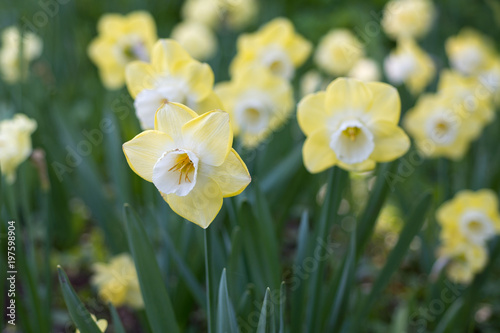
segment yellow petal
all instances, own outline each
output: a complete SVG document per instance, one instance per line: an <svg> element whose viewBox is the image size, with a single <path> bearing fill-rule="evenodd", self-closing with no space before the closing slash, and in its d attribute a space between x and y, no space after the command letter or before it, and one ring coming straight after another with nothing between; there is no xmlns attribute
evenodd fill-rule
<svg viewBox="0 0 500 333"><path fill-rule="evenodd" d="M123 144L123 150L129 165L135 173L147 181L152 182L152 178L153 168L160 156L165 152L174 148L172 138L168 135L162 132L154 130L148 130L139 134L131 140Z"/></svg>
<svg viewBox="0 0 500 333"><path fill-rule="evenodd" d="M410 142L409 138L401 128L391 122L383 121L379 121L374 123L369 127L374 136L375 148L369 158L379 162L388 162L397 159L406 153L410 146Z"/></svg>
<svg viewBox="0 0 500 333"><path fill-rule="evenodd" d="M238 195L247 187L251 180L251 177L245 164L241 159L237 152L232 148L223 164L219 166L215 167L204 164L202 164L199 173L205 175L213 179L219 186L222 192L223 197L229 197Z"/></svg>
<svg viewBox="0 0 500 333"><path fill-rule="evenodd" d="M126 66L125 73L126 82L128 90L131 95L135 99L140 92L145 89L152 89L154 86L154 71L151 65L147 63L140 61L134 61Z"/></svg>
<svg viewBox="0 0 500 333"><path fill-rule="evenodd" d="M219 97L215 92L211 91L206 97L198 101L197 106L198 107L197 112L200 114L202 114L209 111L218 110L226 110L222 103L222 102Z"/></svg>
<svg viewBox="0 0 500 333"><path fill-rule="evenodd" d="M171 70L176 67L181 63L188 61L193 61L193 60L186 50L176 41L171 39L161 39L155 44L153 48L151 62L153 67L156 72L163 73L171 73Z"/></svg>
<svg viewBox="0 0 500 333"><path fill-rule="evenodd" d="M215 181L208 177L199 176L197 180L196 185L187 196L178 196L174 194L170 194L166 195L162 193L163 198L167 201L173 211L184 218L206 229L215 218L222 207L223 198L221 190Z"/></svg>
<svg viewBox="0 0 500 333"><path fill-rule="evenodd" d="M287 45L287 49L290 49L289 55L290 53L291 60L295 67L297 67L304 63L310 55L312 48L312 44L308 41L302 37L297 34Z"/></svg>
<svg viewBox="0 0 500 333"><path fill-rule="evenodd" d="M119 36L122 32L124 21L125 20L123 16L119 14L107 14L102 16L99 20L97 28L99 35L117 35Z"/></svg>
<svg viewBox="0 0 500 333"><path fill-rule="evenodd" d="M233 135L231 130L229 114L221 111L210 111L186 123L182 128L182 134L186 149L191 149L200 159L204 163L214 166L218 166L222 164L226 158L232 146Z"/></svg>
<svg viewBox="0 0 500 333"><path fill-rule="evenodd" d="M371 90L373 99L368 111L372 120L377 121L381 120L390 122L396 124L399 122L401 105L399 94L397 90L391 85L379 82L370 82L365 85Z"/></svg>
<svg viewBox="0 0 500 333"><path fill-rule="evenodd" d="M127 17L127 24L128 28L132 31L136 31L146 38L146 41L152 38L156 39L156 26L153 18L148 12L144 11L138 11L130 13Z"/></svg>
<svg viewBox="0 0 500 333"><path fill-rule="evenodd" d="M186 79L187 83L191 89L191 91L195 93L198 99L202 99L212 92L214 81L214 76L213 72L211 68L208 64L204 64L192 61L188 63L176 73L180 76Z"/></svg>
<svg viewBox="0 0 500 333"><path fill-rule="evenodd" d="M372 100L372 93L364 83L355 79L347 78L339 78L330 83L326 90L326 94L325 105L328 110L333 110L333 112L342 112L355 113L367 110Z"/></svg>
<svg viewBox="0 0 500 333"><path fill-rule="evenodd" d="M182 131L181 133L182 126L194 118L198 116L194 111L183 105L178 103L169 102L162 105L157 111L155 117L155 129L167 133L175 142L180 144L182 141Z"/></svg>
<svg viewBox="0 0 500 333"><path fill-rule="evenodd" d="M123 85L125 80L125 75L123 67L119 66L109 66L103 68L98 72L104 85L107 89L112 90L120 89Z"/></svg>
<svg viewBox="0 0 500 333"><path fill-rule="evenodd" d="M368 159L364 161L359 163L349 164L344 163L340 161L336 164L340 167L346 170L356 172L364 172L369 171L374 169L376 165L376 162L370 159Z"/></svg>
<svg viewBox="0 0 500 333"><path fill-rule="evenodd" d="M300 127L306 136L321 128L325 127L326 123L327 115L325 108L325 100L326 92L319 92L317 93L309 94L300 101L297 108L297 119Z"/></svg>
<svg viewBox="0 0 500 333"><path fill-rule="evenodd" d="M107 320L103 319L100 319L96 321L96 323L101 332L105 332L108 326L108 324Z"/></svg>
<svg viewBox="0 0 500 333"><path fill-rule="evenodd" d="M312 173L318 173L331 167L337 163L337 158L334 152L329 145L330 137L329 132L325 129L319 130L311 134L305 141L303 148L303 157L305 166L308 171Z"/></svg>

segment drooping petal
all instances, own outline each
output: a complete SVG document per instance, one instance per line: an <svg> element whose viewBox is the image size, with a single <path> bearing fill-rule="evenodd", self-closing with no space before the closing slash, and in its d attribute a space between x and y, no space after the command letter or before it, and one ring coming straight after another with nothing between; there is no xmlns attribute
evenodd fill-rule
<svg viewBox="0 0 500 333"><path fill-rule="evenodd" d="M365 85L371 90L373 97L371 105L367 111L373 121L378 121L380 120L387 121L393 124L397 124L399 120L400 116L401 104L399 95L397 89L390 85L379 82L370 82Z"/></svg>
<svg viewBox="0 0 500 333"><path fill-rule="evenodd" d="M180 196L173 194L162 194L163 198L167 201L173 211L184 218L198 225L203 228L207 228L217 215L222 206L223 198L221 190L215 181L208 177L199 176L196 185L186 196Z"/></svg>
<svg viewBox="0 0 500 333"><path fill-rule="evenodd" d="M139 134L131 140L123 144L123 150L129 165L135 173L147 181L152 182L153 168L156 163L163 153L174 148L172 138L165 133L154 130L148 130Z"/></svg>
<svg viewBox="0 0 500 333"><path fill-rule="evenodd" d="M311 134L305 141L303 148L303 154L304 164L307 170L312 173L318 173L336 164L338 160L335 154L329 145L330 135L326 129L321 129Z"/></svg>
<svg viewBox="0 0 500 333"><path fill-rule="evenodd" d="M194 111L183 105L176 103L171 102L163 104L156 113L155 120L155 129L166 133L171 136L176 143L180 144L182 142L182 134L181 130L182 126L194 118L198 116Z"/></svg>
<svg viewBox="0 0 500 333"><path fill-rule="evenodd" d="M410 146L410 140L406 133L399 127L391 122L383 121L379 121L372 124L370 128L374 136L375 146L370 158L378 162L388 162L397 159L406 153Z"/></svg>
<svg viewBox="0 0 500 333"><path fill-rule="evenodd" d="M238 154L233 148L222 165L215 167L206 164L202 164L200 168L200 173L213 179L219 186L222 192L223 197L228 197L235 196L241 193L247 186L250 183L251 179L250 175L246 166Z"/></svg>
<svg viewBox="0 0 500 333"><path fill-rule="evenodd" d="M325 108L325 100L326 92L319 92L312 94L308 95L301 100L298 105L297 110L297 119L300 127L306 136L321 128L325 127L327 115Z"/></svg>
<svg viewBox="0 0 500 333"><path fill-rule="evenodd" d="M154 45L152 53L151 62L153 67L156 72L161 73L166 73L171 74L172 69L177 68L180 63L186 62L193 61L193 60L186 50L176 41L171 39L161 39Z"/></svg>
<svg viewBox="0 0 500 333"><path fill-rule="evenodd" d="M226 158L232 146L233 135L230 124L229 116L226 112L218 111L211 111L200 116L188 122L182 127L182 131L185 147L195 152L202 162L214 166L218 166L222 164Z"/></svg>
<svg viewBox="0 0 500 333"><path fill-rule="evenodd" d="M362 112L368 108L372 100L372 94L369 88L362 82L355 79L339 78L330 83L326 90L326 96L325 103L326 109L330 112L345 112L353 114Z"/></svg>
<svg viewBox="0 0 500 333"><path fill-rule="evenodd" d="M154 86L154 71L151 65L147 63L140 61L134 61L126 66L125 73L125 77L128 90L131 95L135 99L139 93L145 89L152 89Z"/></svg>

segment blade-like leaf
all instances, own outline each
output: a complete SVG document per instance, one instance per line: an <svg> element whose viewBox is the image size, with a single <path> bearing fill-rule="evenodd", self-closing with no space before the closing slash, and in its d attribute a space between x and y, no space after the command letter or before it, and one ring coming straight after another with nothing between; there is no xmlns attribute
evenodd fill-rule
<svg viewBox="0 0 500 333"><path fill-rule="evenodd" d="M217 315L217 320L216 333L234 333L239 332L236 317L233 306L229 297L227 285L226 274L226 269L224 269L221 278L219 286L218 298Z"/></svg>
<svg viewBox="0 0 500 333"><path fill-rule="evenodd" d="M112 321L113 326L114 330L115 333L126 333L125 329L118 313L116 309L111 302L108 305L110 310Z"/></svg>
<svg viewBox="0 0 500 333"><path fill-rule="evenodd" d="M270 297L270 289L267 287L266 291L261 311L258 324L256 333L275 333L274 305L272 303Z"/></svg>
<svg viewBox="0 0 500 333"><path fill-rule="evenodd" d="M64 299L71 317L78 329L83 333L101 333L101 332L97 325L91 317L90 313L87 310L84 305L79 298L72 287L66 274L62 268L59 266L57 267L59 280L61 287Z"/></svg>
<svg viewBox="0 0 500 333"><path fill-rule="evenodd" d="M285 331L285 321L286 301L286 291L285 282L283 281L280 288L280 302L279 323L279 333L284 333Z"/></svg>
<svg viewBox="0 0 500 333"><path fill-rule="evenodd" d="M178 333L179 331L171 302L162 278L160 270L155 258L155 254L143 227L137 215L127 203L124 210L129 246L133 256L145 305L145 311L153 333L162 333L167 332Z"/></svg>

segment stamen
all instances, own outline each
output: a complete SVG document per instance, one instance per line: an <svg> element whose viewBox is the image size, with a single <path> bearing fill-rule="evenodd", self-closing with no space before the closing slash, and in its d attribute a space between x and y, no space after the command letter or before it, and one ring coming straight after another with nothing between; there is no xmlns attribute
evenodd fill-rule
<svg viewBox="0 0 500 333"><path fill-rule="evenodd" d="M185 153L183 157L182 154L178 159L176 164L167 171L172 172L179 172L179 179L178 184L180 185L181 184L183 175L184 175L184 181L187 182L191 183L191 181L189 177L189 173L193 171L194 168L193 163L189 158L190 157L186 154Z"/></svg>

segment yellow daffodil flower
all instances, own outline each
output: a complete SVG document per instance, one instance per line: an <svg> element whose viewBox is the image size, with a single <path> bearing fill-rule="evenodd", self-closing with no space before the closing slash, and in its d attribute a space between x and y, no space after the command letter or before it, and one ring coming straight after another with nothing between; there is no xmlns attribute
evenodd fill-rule
<svg viewBox="0 0 500 333"><path fill-rule="evenodd" d="M431 0L392 0L387 3L384 9L384 15L382 21L382 26L386 34L393 39L406 38L420 38L427 34L431 27L435 16L435 8Z"/></svg>
<svg viewBox="0 0 500 333"><path fill-rule="evenodd" d="M452 66L457 70L466 75L477 74L478 70L494 55L494 45L493 41L473 29L467 28L463 28L458 35L450 37L446 40L445 47L447 55Z"/></svg>
<svg viewBox="0 0 500 333"><path fill-rule="evenodd" d="M481 67L478 71L478 79L485 89L487 89L491 95L494 102L497 106L500 106L500 55L495 55Z"/></svg>
<svg viewBox="0 0 500 333"><path fill-rule="evenodd" d="M348 170L359 171L372 170L377 162L388 162L396 159L405 154L410 146L409 138L398 125L400 114L400 101L397 89L387 84L375 82L365 83L354 79L338 78L331 83L325 91L309 95L303 98L298 105L297 115L299 124L302 130L307 137L303 147L303 156L305 167L312 173L317 173L336 165Z"/></svg>
<svg viewBox="0 0 500 333"><path fill-rule="evenodd" d="M91 317L98 327L100 331L104 333L106 330L108 326L108 324L107 320L103 319L99 319L98 321L95 315L91 315ZM78 329L74 332L76 333L80 333L80 331Z"/></svg>
<svg viewBox="0 0 500 333"><path fill-rule="evenodd" d="M237 54L230 66L230 72L232 76L236 76L238 72L242 71L249 67L262 66L270 69L273 73L286 79L292 79L296 68L303 64L309 56L312 47L311 43L295 32L293 25L288 19L282 18L277 18L264 25L258 32L251 34L246 34L239 36L237 44Z"/></svg>
<svg viewBox="0 0 500 333"><path fill-rule="evenodd" d="M180 45L194 58L201 61L211 58L215 54L217 47L217 40L215 35L211 29L200 23L195 21L184 21L175 26L172 31L171 38L179 42Z"/></svg>
<svg viewBox="0 0 500 333"><path fill-rule="evenodd" d="M108 264L102 263L97 263L92 266L94 273L90 282L97 288L99 296L106 302L111 302L115 307L127 305L137 309L143 308L144 304L141 293L137 274L134 262L129 254L121 254L112 258Z"/></svg>
<svg viewBox="0 0 500 333"><path fill-rule="evenodd" d="M35 120L29 118L23 114L16 114L12 119L8 119L0 122L0 166L1 172L5 175L6 179L9 183L13 183L16 178L16 168L31 155L32 149L31 134L37 129L37 124Z"/></svg>
<svg viewBox="0 0 500 333"><path fill-rule="evenodd" d="M347 75L349 77L368 82L373 81L378 81L381 79L381 75L379 67L377 63L372 59L364 58L357 61L351 69Z"/></svg>
<svg viewBox="0 0 500 333"><path fill-rule="evenodd" d="M194 60L178 42L171 39L165 39L157 41L153 48L151 62L134 61L126 67L126 77L127 87L133 98L137 116L143 129L154 129L155 114L158 108L165 102L174 102L183 104L201 113L216 109L222 109L221 102L213 90L214 78L213 72L209 65Z"/></svg>
<svg viewBox="0 0 500 333"><path fill-rule="evenodd" d="M255 18L258 11L258 2L255 0L240 0L236 1L228 0L188 0L184 2L182 10L183 18L188 21L194 21L211 28L216 28L222 23L227 26L234 29L242 29L251 23Z"/></svg>
<svg viewBox="0 0 500 333"><path fill-rule="evenodd" d="M483 127L491 122L495 116L493 105L492 96L488 88L483 85L476 77L465 77L456 71L448 70L443 70L441 73L438 88L438 93L450 96L453 107L458 108L457 112L462 115L465 121L479 123L474 127L478 130L474 137L479 136Z"/></svg>
<svg viewBox="0 0 500 333"><path fill-rule="evenodd" d="M438 255L443 258L446 258L449 262L446 268L446 272L451 281L455 283L469 284L473 279L476 274L483 270L487 262L488 256L487 252L484 246L467 243L463 243L458 246L453 248L449 248L445 246L439 249Z"/></svg>
<svg viewBox="0 0 500 333"><path fill-rule="evenodd" d="M201 116L184 105L170 102L163 105L156 113L155 130L146 130L122 146L130 167L141 177L154 184L171 208L179 215L203 228L207 228L221 209L223 198L237 195L243 191L250 182L251 178L245 165L235 150L231 148L233 139L229 117L227 113L220 111L207 112Z"/></svg>
<svg viewBox="0 0 500 333"><path fill-rule="evenodd" d="M481 129L480 121L471 121L472 117L467 113L461 111L454 102L453 96L446 94L427 94L420 97L414 108L408 111L404 119L404 126L408 132L414 139L417 147L422 155L428 157L445 157L456 160L462 158L468 149L470 142L476 138Z"/></svg>
<svg viewBox="0 0 500 333"><path fill-rule="evenodd" d="M41 55L43 46L42 41L38 36L31 32L25 32L22 37L23 44L22 57L21 56L21 44L20 42L21 34L18 28L14 26L11 26L4 29L2 33L2 47L0 50L0 71L5 82L12 84L17 82L26 80L28 73L29 63Z"/></svg>
<svg viewBox="0 0 500 333"><path fill-rule="evenodd" d="M286 121L292 110L294 101L292 87L288 81L278 76L274 75L268 70L262 67L254 68L250 68L242 71L231 81L217 84L215 90L225 105L231 117L231 122L234 134L241 136L243 145L247 147L255 147L265 139L276 129Z"/></svg>
<svg viewBox="0 0 500 333"><path fill-rule="evenodd" d="M324 36L321 39L315 53L314 58L317 65L328 74L336 76L346 75L352 68L364 55L364 49L363 45L355 35L350 30L344 29L333 29Z"/></svg>
<svg viewBox="0 0 500 333"><path fill-rule="evenodd" d="M438 210L436 214L437 220L442 228L442 238L446 244L451 244L458 245L465 242L482 245L489 239L496 235L500 230L500 215L498 211L498 200L494 192L490 190L484 189L476 192L465 190L460 192L451 200L444 203Z"/></svg>
<svg viewBox="0 0 500 333"><path fill-rule="evenodd" d="M412 94L419 95L435 76L435 66L429 55L417 45L415 41L411 39L398 40L397 48L384 60L384 67L387 77L391 83L398 85L404 83Z"/></svg>
<svg viewBox="0 0 500 333"><path fill-rule="evenodd" d="M141 60L145 61L149 60L150 50L157 39L156 30L156 26L153 18L149 13L142 11L137 11L124 16L117 14L107 14L100 18L97 28L99 35L90 44L88 48L88 55L98 68L101 79L105 87L111 90L121 88L125 81L125 68L128 63L135 60Z"/></svg>

